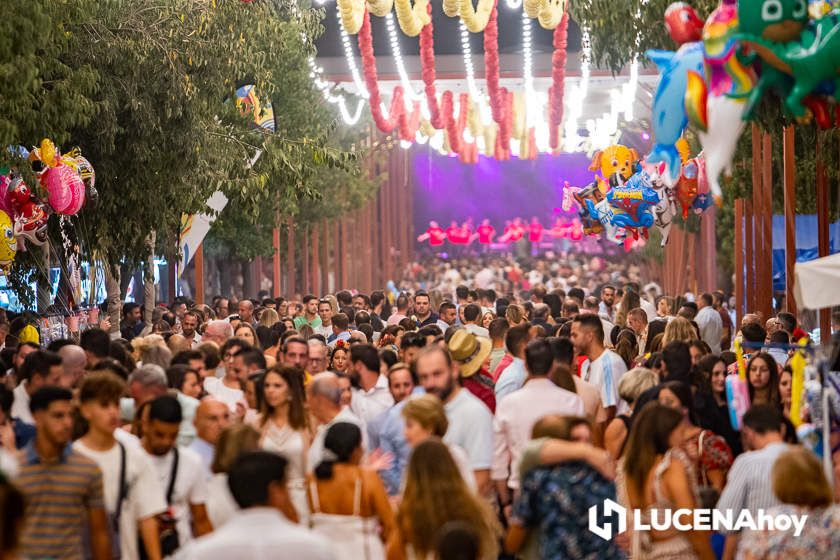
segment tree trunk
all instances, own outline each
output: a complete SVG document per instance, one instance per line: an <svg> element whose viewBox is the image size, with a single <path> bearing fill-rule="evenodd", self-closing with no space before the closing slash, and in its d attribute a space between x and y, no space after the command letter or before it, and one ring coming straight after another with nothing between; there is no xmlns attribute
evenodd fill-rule
<svg viewBox="0 0 840 560"><path fill-rule="evenodd" d="M147 238L147 258L144 264L144 303L143 320L147 325L151 325L153 310L156 304L155 297L155 289L154 274L155 270L154 259L154 253L156 237L156 231L152 229Z"/></svg>
<svg viewBox="0 0 840 560"><path fill-rule="evenodd" d="M104 262L104 272L108 315L111 325L110 332L119 332L120 324L121 305L120 290L120 271L119 267L112 267Z"/></svg>

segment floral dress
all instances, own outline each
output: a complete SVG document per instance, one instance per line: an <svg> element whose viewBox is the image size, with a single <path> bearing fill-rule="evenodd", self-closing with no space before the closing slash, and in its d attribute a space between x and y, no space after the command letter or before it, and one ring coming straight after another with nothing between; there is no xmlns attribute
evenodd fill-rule
<svg viewBox="0 0 840 560"><path fill-rule="evenodd" d="M743 537L739 546L738 558L746 560L779 560L817 558L823 559L836 558L840 549L840 508L835 505L824 508L809 509L801 506L785 505L768 509L767 514L807 515L807 520L800 536L794 536L794 529L786 530L766 530L750 531Z"/></svg>
<svg viewBox="0 0 840 560"><path fill-rule="evenodd" d="M681 448L693 463L698 486L709 485L706 473L713 470L720 470L726 473L732 465L733 459L732 451L724 438L709 430L701 430L682 443Z"/></svg>

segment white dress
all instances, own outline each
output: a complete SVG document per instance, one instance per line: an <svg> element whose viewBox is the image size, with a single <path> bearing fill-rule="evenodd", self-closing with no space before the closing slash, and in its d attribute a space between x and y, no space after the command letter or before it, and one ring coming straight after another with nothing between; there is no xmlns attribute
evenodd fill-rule
<svg viewBox="0 0 840 560"><path fill-rule="evenodd" d="M353 515L328 514L320 511L317 485L315 481L310 482L313 511L311 515L311 526L313 531L327 539L331 544L336 560L385 560L384 546L379 536L378 523L375 517L361 517L361 478L356 479L354 494L354 510Z"/></svg>
<svg viewBox="0 0 840 560"><path fill-rule="evenodd" d="M305 453L305 441L302 433L291 428L288 424L279 428L273 421L269 420L261 430L261 440L260 444L262 449L283 455L288 461L286 474L287 478L287 485L291 500L299 516L299 521L302 526L308 526L309 511L306 493L304 461Z"/></svg>

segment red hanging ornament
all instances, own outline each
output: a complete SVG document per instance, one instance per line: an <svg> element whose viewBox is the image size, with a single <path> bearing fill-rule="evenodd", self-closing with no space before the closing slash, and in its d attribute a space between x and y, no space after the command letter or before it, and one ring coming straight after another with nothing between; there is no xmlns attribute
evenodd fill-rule
<svg viewBox="0 0 840 560"><path fill-rule="evenodd" d="M560 23L555 29L553 37L553 43L554 51L552 57L552 85L549 90L549 143L552 150L558 150L560 137L559 128L562 123L564 107L564 84L566 68L567 54L568 4Z"/></svg>

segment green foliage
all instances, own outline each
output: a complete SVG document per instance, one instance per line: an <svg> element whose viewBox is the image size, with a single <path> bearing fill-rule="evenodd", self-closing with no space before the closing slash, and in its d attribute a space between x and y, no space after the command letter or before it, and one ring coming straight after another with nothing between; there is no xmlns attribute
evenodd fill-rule
<svg viewBox="0 0 840 560"><path fill-rule="evenodd" d="M664 11L673 0L651 0L645 4L639 1L589 0L569 3L571 14L580 25L589 29L594 62L599 66L606 67L617 73L635 58L642 60L644 51L648 49L676 50L676 46L667 33L664 23ZM702 19L719 5L719 0L695 0L690 3ZM638 21L636 15L639 11Z"/></svg>

